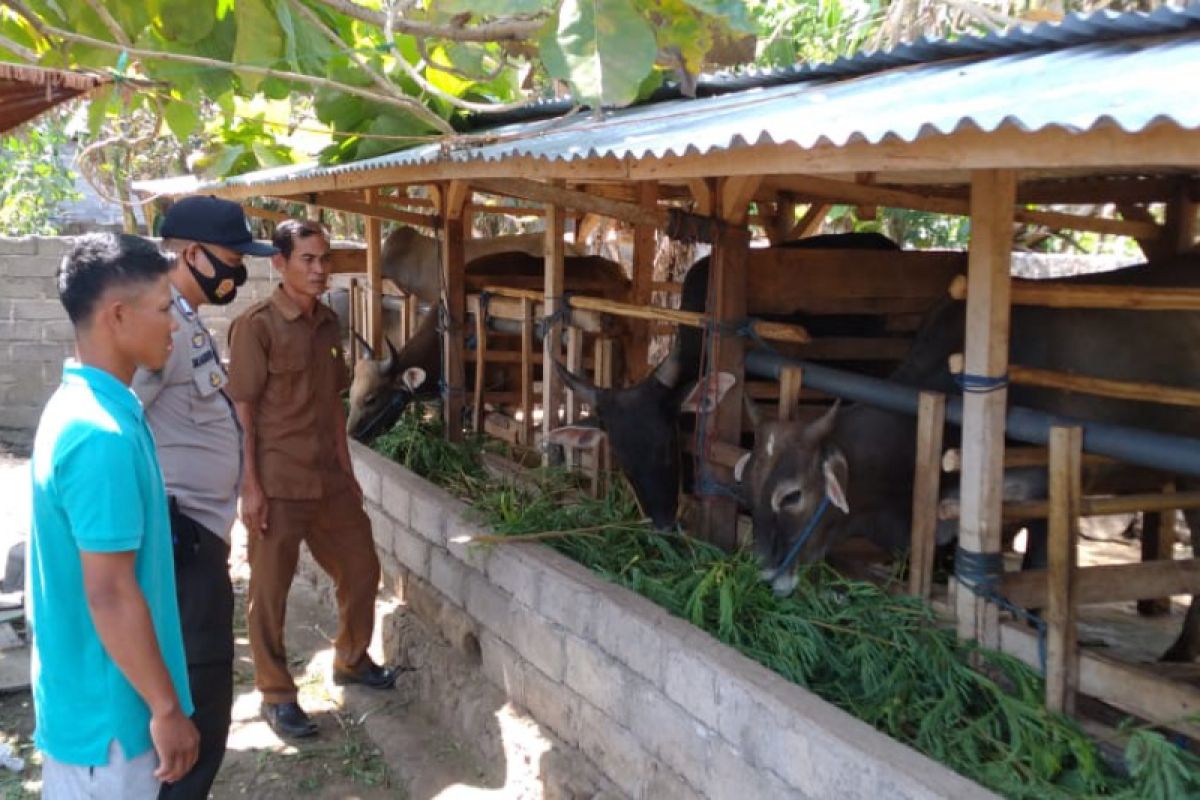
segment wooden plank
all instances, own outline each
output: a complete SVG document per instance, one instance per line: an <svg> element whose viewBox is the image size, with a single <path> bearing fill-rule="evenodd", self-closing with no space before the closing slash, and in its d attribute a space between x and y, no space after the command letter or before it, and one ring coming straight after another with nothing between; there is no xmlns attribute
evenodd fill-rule
<svg viewBox="0 0 1200 800"><path fill-rule="evenodd" d="M802 368L795 366L786 366L781 369L779 377L779 397L778 420L783 421L793 419L803 386Z"/></svg>
<svg viewBox="0 0 1200 800"><path fill-rule="evenodd" d="M312 196L315 202L311 204L323 208L362 215L366 218L385 220L432 229L437 227L437 217L430 215L403 211L376 203L359 199L348 193L317 193ZM305 202L309 196L289 196L269 195L291 202Z"/></svg>
<svg viewBox="0 0 1200 800"><path fill-rule="evenodd" d="M260 208L243 202L242 207L245 214L250 217L267 220L275 223L279 223L285 221L290 218L289 214L282 212ZM143 207L148 209L153 207L151 203Z"/></svg>
<svg viewBox="0 0 1200 800"><path fill-rule="evenodd" d="M1166 495L1159 493L1093 497L1084 497L1081 502L1081 512L1083 516L1100 516L1129 513L1140 511L1147 512L1200 508L1200 491L1187 492L1177 492ZM1004 521L1019 521L1047 517L1049 510L1048 500L1030 500L1004 503L1002 509ZM945 520L957 519L962 513L959 502L952 499L945 499L939 503L939 518Z"/></svg>
<svg viewBox="0 0 1200 800"><path fill-rule="evenodd" d="M788 235L786 240L791 240L808 237L817 234L832 207L831 203L815 202L810 204L804 215L798 220Z"/></svg>
<svg viewBox="0 0 1200 800"><path fill-rule="evenodd" d="M578 327L570 326L567 330L567 345L566 364L569 371L573 374L578 375L583 374L585 360L583 355L584 339L583 333ZM573 391L567 391L565 410L565 424L574 424L579 418L581 403Z"/></svg>
<svg viewBox="0 0 1200 800"><path fill-rule="evenodd" d="M358 278L350 278L348 292L348 318L346 322L350 333L348 345L350 364L353 365L364 356L358 337L354 334L358 332L357 316Z"/></svg>
<svg viewBox="0 0 1200 800"><path fill-rule="evenodd" d="M474 401L472 421L474 433L478 434L483 432L484 396L486 368L489 360L487 319L486 314L480 309L478 294L468 298L468 310L474 313L476 346L475 351Z"/></svg>
<svg viewBox="0 0 1200 800"><path fill-rule="evenodd" d="M521 432L520 443L526 446L532 446L534 426L533 413L534 409L533 390L534 377L532 356L535 343L534 330L533 301L525 299L521 301L523 313L521 328L521 361L520 388L522 419L520 420ZM544 418L548 416L545 411L550 405L543 403Z"/></svg>
<svg viewBox="0 0 1200 800"><path fill-rule="evenodd" d="M905 337L819 337L806 344L798 345L795 356L809 360L870 361L903 360L911 350L912 339Z"/></svg>
<svg viewBox="0 0 1200 800"><path fill-rule="evenodd" d="M703 216L709 216L713 214L715 209L714 202L715 192L714 181L704 177L688 179L687 185L695 204L694 213Z"/></svg>
<svg viewBox="0 0 1200 800"><path fill-rule="evenodd" d="M1046 704L1049 710L1070 714L1074 712L1078 682L1078 655L1076 613L1076 541L1081 491L1082 428L1054 426L1050 432L1049 496L1050 500L1047 585L1048 589L1046 646L1047 660L1045 680Z"/></svg>
<svg viewBox="0 0 1200 800"><path fill-rule="evenodd" d="M1159 560L1136 563L1109 564L1076 568L1076 605L1088 605L1126 602L1166 595L1200 593L1200 559ZM1005 574L1001 584L1001 593L1014 604L1027 608L1045 608L1048 596L1048 572L1040 569Z"/></svg>
<svg viewBox="0 0 1200 800"><path fill-rule="evenodd" d="M1175 509L1145 514L1143 518L1143 526L1141 542L1141 557L1144 564L1162 560L1168 561L1173 560L1176 540L1176 523L1177 513ZM1170 613L1171 599L1168 593L1164 593L1155 598L1139 599L1136 606L1138 614L1142 616L1162 616ZM1173 493L1176 489L1174 482L1164 485L1164 494Z"/></svg>
<svg viewBox="0 0 1200 800"><path fill-rule="evenodd" d="M600 197L559 186L521 178L505 179L480 178L471 180L472 185L478 190L506 196L518 197L527 200L560 206L564 208L600 214L635 225L645 224L658 228L666 228L668 215L665 210L650 211L637 204Z"/></svg>
<svg viewBox="0 0 1200 800"><path fill-rule="evenodd" d="M334 247L330 252L331 265L330 270L331 274L362 273L367 273L367 252L365 248L354 247L350 248Z"/></svg>
<svg viewBox="0 0 1200 800"><path fill-rule="evenodd" d="M985 170L972 174L971 201L971 234L968 274L971 296L967 304L966 339L966 365L970 375L998 377L1007 373L1010 312L1009 302L1012 213L1015 200L1015 174L1006 171ZM1001 550L1001 516L1005 415L1007 388L985 393L967 393L963 399L963 465L961 487L963 514L960 524L959 546L970 553L999 554ZM974 639L986 647L995 647L998 640L998 616L995 608L960 583L957 592L957 630L961 637Z"/></svg>
<svg viewBox="0 0 1200 800"><path fill-rule="evenodd" d="M1016 305L1032 305L1059 308L1088 308L1129 309L1151 311L1200 310L1200 289L1177 287L1088 286L1082 285L1056 284L1046 281L1024 280L1012 280L1012 303ZM949 293L955 299L963 299L970 294L965 282L955 278L950 284Z"/></svg>
<svg viewBox="0 0 1200 800"><path fill-rule="evenodd" d="M631 303L648 308L652 300L655 259L657 251L656 226L647 224L634 225L633 239L632 292ZM631 381L639 381L647 372L650 337L647 325L634 325L628 340L629 352L625 354L627 361L627 378ZM658 186L656 182L648 181L637 185L639 206L651 211L656 210L658 201Z"/></svg>
<svg viewBox="0 0 1200 800"><path fill-rule="evenodd" d="M564 241L565 213L563 208L555 204L546 204L544 279L544 307L546 316L554 316L563 303L565 251ZM561 378L552 366L553 362L561 360L562 322L555 321L543 337L543 436L547 436L557 425L555 410L559 406L563 389ZM548 453L543 453L543 459L548 458Z"/></svg>
<svg viewBox="0 0 1200 800"><path fill-rule="evenodd" d="M761 183L761 176L739 176L718 179L718 193L720 218L727 223L738 225L748 222L749 206Z"/></svg>
<svg viewBox="0 0 1200 800"><path fill-rule="evenodd" d="M940 490L940 459L945 426L946 399L944 394L932 392L921 392L918 405L917 446L913 493L911 548L909 563L909 593L927 600L931 591L937 528L937 506Z"/></svg>
<svg viewBox="0 0 1200 800"><path fill-rule="evenodd" d="M1006 448L1004 459L1004 469L1008 469L1021 467L1044 466L1048 463L1048 449L1040 447L1028 447L1021 446ZM942 468L944 472L953 473L961 470L962 460L962 451L957 448L951 448L946 450L942 458ZM1114 463L1114 460L1108 457L1091 454L1084 454L1083 459L1084 466L1095 466Z"/></svg>
<svg viewBox="0 0 1200 800"><path fill-rule="evenodd" d="M382 230L380 220L374 217L365 217L366 261L368 281L367 289L369 293L366 306L367 310L367 325L365 337L376 354L383 354L382 282Z"/></svg>
<svg viewBox="0 0 1200 800"><path fill-rule="evenodd" d="M1078 692L1104 701L1125 712L1200 740L1200 727L1191 721L1200 710L1200 689L1185 683L1166 679L1145 668L1122 663L1112 658L1086 651L1079 658ZM1036 669L1041 669L1036 635L1024 623L1006 622L1001 626L1000 649Z"/></svg>
<svg viewBox="0 0 1200 800"><path fill-rule="evenodd" d="M796 225L796 201L794 196L789 193L781 193L777 202L775 216L767 227L767 235L772 246L776 246L786 241L791 237L792 231Z"/></svg>
<svg viewBox="0 0 1200 800"><path fill-rule="evenodd" d="M461 441L463 433L461 422L464 402L464 382L463 337L466 306L465 267L465 240L468 233L462 214L462 206L449 201L455 198L463 199L462 193L443 186L437 193L442 217L442 253L441 300L444 307L445 325L443 345L444 414L447 438L453 441Z"/></svg>

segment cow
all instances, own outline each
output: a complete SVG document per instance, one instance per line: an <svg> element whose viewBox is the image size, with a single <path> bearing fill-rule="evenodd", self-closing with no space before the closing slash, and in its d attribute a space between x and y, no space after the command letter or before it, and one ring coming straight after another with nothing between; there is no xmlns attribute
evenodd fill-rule
<svg viewBox="0 0 1200 800"><path fill-rule="evenodd" d="M690 393L699 377L703 334L699 329L680 326L672 350L647 377L631 387L612 389L599 388L556 362L556 368L569 388L591 408L592 416L589 425L566 426L551 432L550 443L581 447L590 446L600 435L607 435L614 459L628 479L643 511L658 529L668 530L676 526L682 470L680 452L679 422L683 411L716 404L731 385L732 376L726 374L712 387L697 394ZM880 234L825 234L782 244L787 249L899 250L895 243ZM710 260L707 256L694 264L685 276L681 292L681 309L693 311L705 310ZM821 318L803 319L810 328L819 326Z"/></svg>
<svg viewBox="0 0 1200 800"><path fill-rule="evenodd" d="M858 535L894 552L908 547L916 444L913 418L858 403L842 409L835 406L816 421L770 422L758 428L753 451L737 472L753 521L754 550L776 592L787 593L796 585L795 566L821 559L832 544ZM1010 361L1015 364L1056 371L1077 370L1102 378L1200 388L1200 313L1182 311L1144 312L1109 309L1058 309L1018 305L1011 310ZM1200 432L1200 409L1159 405L1017 385L1009 388L1009 400L1016 405L1062 416L1188 436ZM957 391L948 368L948 356L964 349L965 304L945 299L927 315L907 359L892 377L899 384L951 393ZM1139 265L1109 273L1068 278L1054 283L1120 286L1200 286L1200 256L1188 255L1166 262ZM1194 598L1183 633L1164 658L1193 661L1200 645L1200 606ZM1146 472L1114 467L1090 474L1088 490L1127 489L1146 479ZM1026 497L1045 496L1043 470L1027 470L1007 476L1004 491ZM1044 520L1030 525L1030 566L1044 563ZM1200 532L1200 513L1186 514L1191 530ZM1180 477L1180 488L1200 485L1196 478ZM1161 485L1161 476L1150 476L1151 482ZM783 563L794 549L792 564Z"/></svg>
<svg viewBox="0 0 1200 800"><path fill-rule="evenodd" d="M392 426L410 402L422 394L434 394L440 386L442 377L441 342L436 313L426 313L404 348L398 350L387 340L388 355L382 359L371 357L360 359L354 367L347 427L353 439L366 443ZM564 259L564 284L567 291L576 289L611 300L627 300L630 285L618 264L597 256L575 256ZM501 252L483 256L468 263L465 268L468 281L475 284L495 283L501 285L515 279L540 280L544 274L544 260L522 252ZM593 331L608 336L621 337L625 327L618 323L606 323ZM418 291L426 291L415 285L408 288Z"/></svg>

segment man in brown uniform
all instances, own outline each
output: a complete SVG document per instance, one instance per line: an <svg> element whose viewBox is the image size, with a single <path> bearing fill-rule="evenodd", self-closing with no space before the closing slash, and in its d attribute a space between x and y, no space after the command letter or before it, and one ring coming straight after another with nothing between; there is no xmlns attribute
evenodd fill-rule
<svg viewBox="0 0 1200 800"><path fill-rule="evenodd" d="M317 299L326 289L330 268L328 236L317 223L288 220L277 227L273 242L280 252L272 261L282 280L269 299L250 308L232 323L228 393L234 401L244 430L245 471L241 496L241 517L247 529L251 572L247 618L257 686L263 697L262 714L280 736L301 737L316 734L316 727L297 703L297 689L287 666L284 632L287 595L295 573L301 540L306 542L316 561L335 581L339 619L333 676L336 683L358 683L377 688L391 688L396 674L373 663L366 653L373 629L374 600L380 573L368 519L362 508L362 493L352 472L340 394L349 384L335 314Z"/></svg>

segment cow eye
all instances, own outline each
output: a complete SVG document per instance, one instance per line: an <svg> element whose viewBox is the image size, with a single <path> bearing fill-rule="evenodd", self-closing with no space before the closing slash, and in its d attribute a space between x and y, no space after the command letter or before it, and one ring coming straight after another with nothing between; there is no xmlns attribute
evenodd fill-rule
<svg viewBox="0 0 1200 800"><path fill-rule="evenodd" d="M788 493L781 498L780 505L781 508L787 508L800 505L803 496L801 490L796 490Z"/></svg>

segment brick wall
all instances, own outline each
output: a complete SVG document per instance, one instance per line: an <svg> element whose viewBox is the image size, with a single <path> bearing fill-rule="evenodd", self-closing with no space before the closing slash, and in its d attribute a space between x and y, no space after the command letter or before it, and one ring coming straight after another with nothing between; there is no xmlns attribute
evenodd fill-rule
<svg viewBox="0 0 1200 800"><path fill-rule="evenodd" d="M478 641L482 674L552 734L559 746L577 750L626 796L636 798L974 798L994 795L751 661L641 597L605 581L544 546L527 544L477 549L454 540L480 531L462 502L370 450L352 442L355 471L362 485L387 586L412 595L412 585L436 597L441 608L426 613L439 619L467 620L441 629L448 639Z"/></svg>
<svg viewBox="0 0 1200 800"><path fill-rule="evenodd" d="M55 275L63 255L71 240L65 237L0 238L0 440L24 444L30 441L44 404L59 383L63 359L73 352L73 330L57 297ZM225 308L205 307L200 314L212 331L223 353L230 321L252 303L268 295L273 284L267 259L247 259L251 279L240 289L236 302Z"/></svg>

